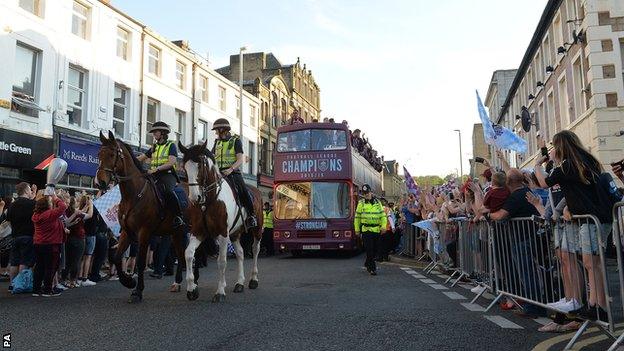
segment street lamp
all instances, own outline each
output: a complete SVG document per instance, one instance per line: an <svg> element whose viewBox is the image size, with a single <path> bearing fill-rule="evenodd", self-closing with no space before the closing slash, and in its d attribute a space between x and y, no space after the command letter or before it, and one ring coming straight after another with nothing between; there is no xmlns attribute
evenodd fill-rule
<svg viewBox="0 0 624 351"><path fill-rule="evenodd" d="M460 182L461 182L463 174L463 168L462 153L461 136L461 132L458 128L453 131L458 132L459 138L459 147L460 165L460 176L459 174Z"/></svg>
<svg viewBox="0 0 624 351"><path fill-rule="evenodd" d="M239 110L238 114L239 122L239 132L240 140L243 141L243 106L243 54L247 49L246 45L239 48Z"/></svg>

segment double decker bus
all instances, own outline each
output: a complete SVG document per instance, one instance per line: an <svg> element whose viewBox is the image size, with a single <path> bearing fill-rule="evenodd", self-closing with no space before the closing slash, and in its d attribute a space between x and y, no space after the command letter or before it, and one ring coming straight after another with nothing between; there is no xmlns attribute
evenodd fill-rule
<svg viewBox="0 0 624 351"><path fill-rule="evenodd" d="M360 249L361 244L355 236L353 225L359 190L363 184L368 183L376 195L382 194L382 173L377 171L352 146L350 133L347 126L334 123L307 123L279 127L274 160L274 244L276 249L287 250L297 256L304 250L335 250L354 251Z"/></svg>

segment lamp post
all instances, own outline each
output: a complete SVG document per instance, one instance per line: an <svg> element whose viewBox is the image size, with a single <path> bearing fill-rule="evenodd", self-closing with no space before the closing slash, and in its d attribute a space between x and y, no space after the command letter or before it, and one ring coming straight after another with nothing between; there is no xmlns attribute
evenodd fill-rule
<svg viewBox="0 0 624 351"><path fill-rule="evenodd" d="M460 182L462 181L463 171L462 151L461 138L461 132L458 128L453 131L458 132L459 140L459 147L460 165L460 174L459 176Z"/></svg>
<svg viewBox="0 0 624 351"><path fill-rule="evenodd" d="M243 54L247 49L246 45L239 48L239 110L238 114L239 122L239 132L240 140L243 141Z"/></svg>

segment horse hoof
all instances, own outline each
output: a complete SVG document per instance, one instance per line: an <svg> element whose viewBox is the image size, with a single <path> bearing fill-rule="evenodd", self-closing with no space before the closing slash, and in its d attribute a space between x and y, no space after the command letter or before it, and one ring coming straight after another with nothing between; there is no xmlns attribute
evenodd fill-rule
<svg viewBox="0 0 624 351"><path fill-rule="evenodd" d="M249 285L249 289L256 289L258 286L258 281L256 280L250 280Z"/></svg>
<svg viewBox="0 0 624 351"><path fill-rule="evenodd" d="M233 292L236 293L242 293L244 290L244 285L240 284L237 283L234 288Z"/></svg>
<svg viewBox="0 0 624 351"><path fill-rule="evenodd" d="M179 292L181 291L181 287L180 284L179 284L173 283L175 284L172 284L169 290L170 292L175 293Z"/></svg>
<svg viewBox="0 0 624 351"><path fill-rule="evenodd" d="M189 301L193 301L198 299L199 295L198 288L195 288L195 289L191 291L187 291L187 298Z"/></svg>
<svg viewBox="0 0 624 351"><path fill-rule="evenodd" d="M142 301L142 295L139 293L135 291L131 294L131 295L128 302L134 304L134 303L138 303Z"/></svg>
<svg viewBox="0 0 624 351"><path fill-rule="evenodd" d="M215 294L212 300L213 303L217 303L224 302L226 298L226 295L222 294Z"/></svg>

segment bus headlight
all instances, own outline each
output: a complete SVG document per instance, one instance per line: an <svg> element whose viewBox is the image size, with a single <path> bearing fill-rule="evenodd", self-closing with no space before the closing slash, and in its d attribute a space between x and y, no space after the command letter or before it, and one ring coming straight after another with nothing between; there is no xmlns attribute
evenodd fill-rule
<svg viewBox="0 0 624 351"><path fill-rule="evenodd" d="M290 231L285 231L283 234L284 238L290 238L291 234Z"/></svg>
<svg viewBox="0 0 624 351"><path fill-rule="evenodd" d="M345 238L350 238L352 235L352 231L345 231L344 234Z"/></svg>
<svg viewBox="0 0 624 351"><path fill-rule="evenodd" d="M274 237L272 238L279 239L280 235L280 232L278 231L274 231L273 236Z"/></svg>
<svg viewBox="0 0 624 351"><path fill-rule="evenodd" d="M333 236L334 238L338 238L340 236L340 232L338 231L333 231Z"/></svg>

